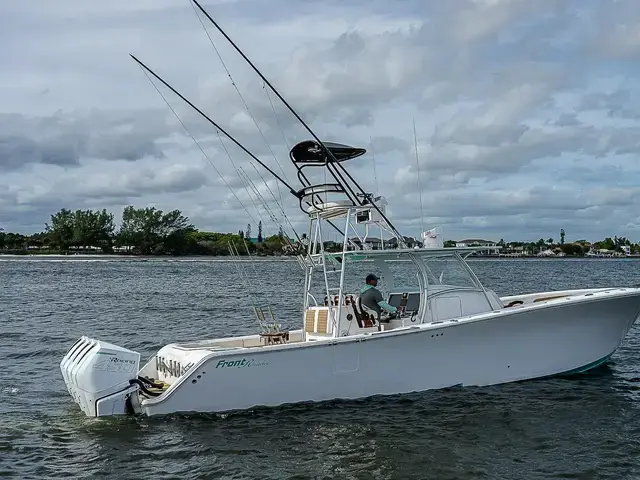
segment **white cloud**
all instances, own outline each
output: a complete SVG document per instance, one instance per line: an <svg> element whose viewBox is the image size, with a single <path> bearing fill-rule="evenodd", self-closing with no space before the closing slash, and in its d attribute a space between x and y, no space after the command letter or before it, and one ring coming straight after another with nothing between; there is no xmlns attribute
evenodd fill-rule
<svg viewBox="0 0 640 480"><path fill-rule="evenodd" d="M479 236L510 239L548 238L564 227L568 239L625 235L640 241L637 155L640 151L638 67L640 15L633 1L605 2L502 0L358 2L211 0L203 4L321 138L368 148L370 153L347 166L366 188L383 187L398 227L406 234L418 235L421 222L417 179L420 174L426 225L440 224L448 238ZM160 88L226 181L221 180L128 54L132 52L204 110L276 172L297 185L287 148L310 136L272 92L269 99L260 80L212 26L204 22L234 80L233 86L187 0L84 2L75 0L54 6L45 1L0 3L0 64L0 225L9 231L39 231L58 208L108 208L119 214L128 203L180 209L200 228L237 232L249 222L244 206L256 220L257 195L238 176L212 127L164 88ZM230 158L250 176L261 198L285 197L288 213L298 228L305 221L294 199L261 169L257 172L241 150L225 139ZM415 166L412 119L416 119L421 172ZM268 211L259 212L271 230ZM251 109L248 115L236 87Z"/></svg>

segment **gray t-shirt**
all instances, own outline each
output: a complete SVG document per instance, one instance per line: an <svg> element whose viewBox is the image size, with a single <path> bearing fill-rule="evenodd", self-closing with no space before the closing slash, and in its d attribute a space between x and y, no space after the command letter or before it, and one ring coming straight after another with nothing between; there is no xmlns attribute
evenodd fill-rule
<svg viewBox="0 0 640 480"><path fill-rule="evenodd" d="M363 305L377 313L377 317L379 318L382 310L378 303L384 300L380 291L374 287L369 288L360 295L362 305Z"/></svg>

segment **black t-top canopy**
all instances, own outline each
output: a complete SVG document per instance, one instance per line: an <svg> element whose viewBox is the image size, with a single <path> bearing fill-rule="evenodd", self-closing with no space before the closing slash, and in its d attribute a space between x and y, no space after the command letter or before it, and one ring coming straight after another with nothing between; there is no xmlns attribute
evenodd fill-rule
<svg viewBox="0 0 640 480"><path fill-rule="evenodd" d="M310 140L305 140L295 145L290 152L290 156L293 162L298 163L322 163L333 161L324 150L316 141ZM338 162L349 160L360 156L366 153L366 149L352 147L347 145L330 142L323 142L324 146L331 152Z"/></svg>

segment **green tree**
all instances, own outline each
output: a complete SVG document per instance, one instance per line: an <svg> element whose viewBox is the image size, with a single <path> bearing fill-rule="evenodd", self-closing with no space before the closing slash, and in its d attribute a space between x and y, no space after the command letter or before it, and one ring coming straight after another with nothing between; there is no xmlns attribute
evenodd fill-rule
<svg viewBox="0 0 640 480"><path fill-rule="evenodd" d="M73 238L72 243L77 246L81 246L84 249L90 246L100 246L105 251L111 251L115 227L113 214L109 213L104 208L102 211L84 210L76 210L73 216Z"/></svg>
<svg viewBox="0 0 640 480"><path fill-rule="evenodd" d="M154 208L156 207L136 209L134 206L126 206L123 211L121 225L118 234L118 244L124 246L132 246L139 252L143 254L150 254L156 245L161 213Z"/></svg>
<svg viewBox="0 0 640 480"><path fill-rule="evenodd" d="M174 210L162 215L161 220L161 231L160 233L165 251L174 255L186 253L188 242L188 234L195 231L194 225L192 225L187 217L183 216L179 210Z"/></svg>
<svg viewBox="0 0 640 480"><path fill-rule="evenodd" d="M64 208L55 214L51 215L51 224L45 224L45 230L48 235L50 243L61 250L67 250L74 240L74 214L69 210Z"/></svg>
<svg viewBox="0 0 640 480"><path fill-rule="evenodd" d="M136 250L143 254L148 255L152 253L166 253L178 254L182 253L188 244L188 234L196 229L188 220L178 209L166 213L153 207L149 207L136 209L132 206L128 206L123 209L122 222L118 235L118 244L134 246Z"/></svg>
<svg viewBox="0 0 640 480"><path fill-rule="evenodd" d="M267 237L264 241L263 245L265 253L269 254L282 253L285 243L285 239L279 235L274 235Z"/></svg>
<svg viewBox="0 0 640 480"><path fill-rule="evenodd" d="M583 245L576 243L568 243L559 245L559 247L566 255L571 256L583 256L585 252Z"/></svg>
<svg viewBox="0 0 640 480"><path fill-rule="evenodd" d="M615 250L616 248L616 242L610 237L606 237L605 239L601 241L595 242L594 246L598 249Z"/></svg>

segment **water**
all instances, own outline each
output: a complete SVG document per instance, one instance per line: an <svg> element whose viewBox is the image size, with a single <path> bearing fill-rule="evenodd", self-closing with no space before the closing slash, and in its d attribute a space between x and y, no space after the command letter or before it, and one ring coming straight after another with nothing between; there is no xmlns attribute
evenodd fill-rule
<svg viewBox="0 0 640 480"><path fill-rule="evenodd" d="M82 334L94 336L140 351L144 361L167 342L252 332L256 328L233 263L217 260L91 260L0 257L0 357L4 374L0 388L0 475L19 478L109 478L342 479L433 478L442 479L607 478L616 479L640 478L640 384L632 380L640 375L640 326L636 325L609 364L590 374L570 379L554 379L477 389L472 388L357 401L248 411L229 415L178 415L159 418L127 418L87 419L67 393L57 365L68 348ZM551 289L640 284L640 260L481 260L470 262L481 280L503 295ZM294 317L283 324L296 328L302 289L301 272L295 262L265 261L256 266L260 281L257 292L269 295L277 313ZM354 286L362 279L350 278Z"/></svg>

